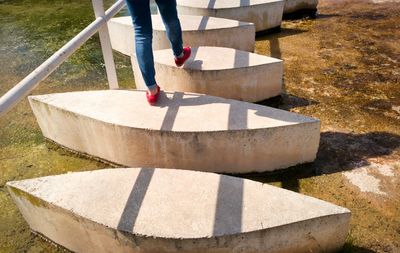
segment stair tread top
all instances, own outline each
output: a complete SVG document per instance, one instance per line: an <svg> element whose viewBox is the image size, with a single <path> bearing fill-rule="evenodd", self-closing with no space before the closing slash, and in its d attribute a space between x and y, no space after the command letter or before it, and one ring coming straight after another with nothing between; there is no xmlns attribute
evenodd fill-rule
<svg viewBox="0 0 400 253"><path fill-rule="evenodd" d="M282 62L282 60L257 54L235 49L222 47L212 47L202 46L197 48L192 48L192 52L191 56L184 65L183 68L188 69L207 71L218 70L223 70L245 68ZM154 62L166 65L176 67L175 63L172 56L172 51L169 49L165 49L161 50L154 51Z"/></svg>
<svg viewBox="0 0 400 253"><path fill-rule="evenodd" d="M177 4L180 6L184 6L197 8L214 9L225 9L232 8L245 7L265 4L279 2L283 2L286 0L217 0L177 0Z"/></svg>
<svg viewBox="0 0 400 253"><path fill-rule="evenodd" d="M163 238L193 239L244 233L261 230L332 215L349 215L349 210L317 199L265 184L245 179L211 173L166 169L140 168L124 168L122 169L108 169L85 172L70 173L62 175L17 181L6 183L13 193L26 199L38 207L50 204L73 214L78 218L82 217L111 228L139 235Z"/></svg>
<svg viewBox="0 0 400 253"><path fill-rule="evenodd" d="M178 15L181 22L181 27L183 32L195 31L199 31L219 29L230 28L242 26L253 26L252 23L222 18L204 16L184 15ZM160 15L152 15L152 21L153 29L160 31L165 31L165 27L163 23ZM130 16L126 16L122 17L112 18L112 22L117 22L124 25L133 26L132 21Z"/></svg>
<svg viewBox="0 0 400 253"><path fill-rule="evenodd" d="M242 130L272 128L308 123L320 123L316 119L269 107L239 101L204 95L179 92L162 92L157 106L149 106L145 97L145 91L137 90L101 90L99 91L88 91L63 93L33 96L29 97L31 103L37 102L63 110L112 124L135 128L154 130L184 132L208 132L234 130Z"/></svg>

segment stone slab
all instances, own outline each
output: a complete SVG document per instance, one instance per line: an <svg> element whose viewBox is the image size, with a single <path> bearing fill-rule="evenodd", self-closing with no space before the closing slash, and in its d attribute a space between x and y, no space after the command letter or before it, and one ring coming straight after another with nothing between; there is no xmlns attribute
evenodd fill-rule
<svg viewBox="0 0 400 253"><path fill-rule="evenodd" d="M285 2L285 0L210 0L177 0L178 8L177 6L179 14L217 17L243 21L246 22L250 22L254 24L257 32L279 27L280 27L282 19Z"/></svg>
<svg viewBox="0 0 400 253"><path fill-rule="evenodd" d="M185 252L211 252L215 253L262 252L276 253L289 252L293 253L308 252L334 252L344 244L349 228L350 210L313 198L265 184L244 179L210 173L165 169L133 168L131 169L108 169L89 172L82 172L7 183L8 190L32 230L38 232L53 241L75 252L138 252L142 253Z"/></svg>
<svg viewBox="0 0 400 253"><path fill-rule="evenodd" d="M255 45L255 26L251 23L243 22L220 18L184 15L180 15L179 18L181 22L184 44L194 47L203 46L215 46L228 47L253 52ZM111 19L108 23L112 47L113 49L130 56L135 53L134 32L131 17L120 17ZM171 48L166 35L165 27L159 15L152 15L153 31L153 50L157 50Z"/></svg>
<svg viewBox="0 0 400 253"><path fill-rule="evenodd" d="M157 106L149 106L145 97L145 91L106 90L100 91L72 92L28 97L40 127L45 137L73 150L129 167L160 167L217 172L244 173L255 171L271 171L314 160L318 149L320 133L320 124L318 120L281 110L243 102L204 95L175 92L162 92Z"/></svg>
<svg viewBox="0 0 400 253"><path fill-rule="evenodd" d="M288 14L304 10L316 10L318 5L319 0L286 0L285 3L284 10L284 14Z"/></svg>
<svg viewBox="0 0 400 253"><path fill-rule="evenodd" d="M256 102L280 95L282 91L283 79L283 62L282 60L230 48L214 47L201 47L197 48L192 48L192 54L190 59L181 68L175 66L173 55L170 49L154 51L154 58L157 84L165 90L172 91L192 92L251 102ZM135 76L135 84L138 89L146 89L146 87L138 65L136 57L132 55L132 65Z"/></svg>

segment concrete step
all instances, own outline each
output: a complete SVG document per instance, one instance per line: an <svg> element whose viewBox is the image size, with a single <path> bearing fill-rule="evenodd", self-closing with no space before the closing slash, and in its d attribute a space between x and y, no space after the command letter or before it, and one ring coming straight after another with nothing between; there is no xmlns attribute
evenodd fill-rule
<svg viewBox="0 0 400 253"><path fill-rule="evenodd" d="M176 67L171 49L154 51L154 57L157 83L165 90L173 91L192 92L251 102L261 101L278 95L282 92L283 74L283 64L282 60L247 52L229 48L213 47L201 47L197 48L192 48L192 55L182 68ZM138 89L146 89L146 87L138 66L136 57L132 55L132 65L135 76L135 84Z"/></svg>
<svg viewBox="0 0 400 253"><path fill-rule="evenodd" d="M214 172L245 173L255 171L271 171L314 160L318 149L320 133L320 124L317 120L281 110L243 102L196 94L162 92L158 106L149 106L145 98L145 91L106 90L101 91L73 92L29 97L30 102L41 129L45 137L73 150L129 167L161 167Z"/></svg>
<svg viewBox="0 0 400 253"><path fill-rule="evenodd" d="M284 10L284 14L288 14L304 10L316 10L318 5L319 0L286 0L285 3Z"/></svg>
<svg viewBox="0 0 400 253"><path fill-rule="evenodd" d="M220 18L185 15L179 15L182 28L184 45L189 45L194 47L203 46L215 46L228 47L253 52L255 45L255 28L253 24L239 21ZM120 17L111 19L108 23L109 30L113 49L118 51L126 55L131 55L135 53L134 32L131 17ZM152 15L153 33L153 50L166 49L171 47L166 35L165 27L159 15Z"/></svg>
<svg viewBox="0 0 400 253"><path fill-rule="evenodd" d="M178 11L180 14L193 15L218 17L254 23L256 27L256 31L262 31L278 27L280 27L282 19L285 2L285 0L210 0L177 0L178 7Z"/></svg>
<svg viewBox="0 0 400 253"><path fill-rule="evenodd" d="M153 253L173 252L234 253L239 252L268 253L332 252L338 250L344 244L349 228L350 210L290 191L244 179L210 173L163 169L141 168L143 169L111 169L67 174L7 183L8 190L32 230L39 233L74 252L130 252Z"/></svg>

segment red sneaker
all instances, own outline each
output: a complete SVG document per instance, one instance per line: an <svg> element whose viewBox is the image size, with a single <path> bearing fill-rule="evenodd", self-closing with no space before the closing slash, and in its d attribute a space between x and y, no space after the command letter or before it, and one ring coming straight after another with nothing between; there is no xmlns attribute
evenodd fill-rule
<svg viewBox="0 0 400 253"><path fill-rule="evenodd" d="M191 54L191 48L189 47L184 47L183 50L183 56L179 58L175 58L175 62L177 67L181 67L190 56Z"/></svg>
<svg viewBox="0 0 400 253"><path fill-rule="evenodd" d="M160 92L160 88L157 84L157 93L153 95L148 91L146 91L146 96L147 100L150 105L155 105L159 97Z"/></svg>

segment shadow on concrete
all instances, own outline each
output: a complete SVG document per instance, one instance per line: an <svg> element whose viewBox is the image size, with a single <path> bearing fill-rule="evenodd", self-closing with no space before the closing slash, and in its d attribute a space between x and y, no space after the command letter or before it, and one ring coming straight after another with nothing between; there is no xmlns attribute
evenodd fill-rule
<svg viewBox="0 0 400 253"><path fill-rule="evenodd" d="M243 177L266 183L281 182L283 188L299 192L299 181L300 179L346 171L369 165L368 159L373 158L390 155L400 147L400 136L394 134L383 132L374 132L363 134L359 134L336 132L322 132L321 137L320 146L318 151L316 160L312 163L305 164L294 166L282 171L259 173L254 173L243 175Z"/></svg>
<svg viewBox="0 0 400 253"><path fill-rule="evenodd" d="M194 69L198 70L202 69L203 61L204 60L195 60L196 57L198 52L199 47L194 47L196 48L191 48L191 55L189 59L183 65L185 69L185 66L190 65L189 69Z"/></svg>
<svg viewBox="0 0 400 253"><path fill-rule="evenodd" d="M142 168L140 171L138 176L135 182L122 214L117 228L119 231L132 232L142 204L154 173L154 168Z"/></svg>
<svg viewBox="0 0 400 253"><path fill-rule="evenodd" d="M214 221L213 234L215 236L224 235L228 231L231 233L238 233L242 232L242 213L243 205L244 183L243 179L239 178L231 178L223 176L220 176L220 180L218 190L217 201Z"/></svg>
<svg viewBox="0 0 400 253"><path fill-rule="evenodd" d="M229 177L221 175L219 178L218 192L216 197L217 201L215 211L215 216L209 219L214 219L213 232L213 236L220 236L229 233L242 233L242 218L244 187L244 182L242 178ZM142 168L133 186L120 218L117 228L120 231L132 233L142 205L149 187L152 178L154 174L155 169L151 168Z"/></svg>
<svg viewBox="0 0 400 253"><path fill-rule="evenodd" d="M215 7L216 0L210 0L207 7L209 9L211 9Z"/></svg>
<svg viewBox="0 0 400 253"><path fill-rule="evenodd" d="M192 97L184 97L184 92L174 92L169 94L173 94L172 98L167 97L166 93L163 90L160 95L158 104L156 106L163 108L167 107L167 111L160 129L165 131L172 130L178 112L180 107L189 106L207 105L215 103L221 104L225 103L229 106L229 110L227 126L227 130L242 130L247 128L248 124L248 115L249 111L259 116L277 120L287 122L299 122L299 118L289 114L285 113L284 114L278 113L274 110L269 111L259 110L260 106L252 103L245 103L238 101L218 98L218 100L211 96L192 94ZM307 121L312 120L304 118ZM225 115L221 115L222 118Z"/></svg>
<svg viewBox="0 0 400 253"><path fill-rule="evenodd" d="M240 0L240 6L249 6L250 4L250 0Z"/></svg>
<svg viewBox="0 0 400 253"><path fill-rule="evenodd" d="M179 108L179 104L177 103L171 103L169 107L168 105L168 109L164 118L161 126L161 130L168 131L173 129L173 127ZM175 92L171 100L176 100L178 101L183 99L183 97L184 93L180 92Z"/></svg>
<svg viewBox="0 0 400 253"><path fill-rule="evenodd" d="M206 16L202 16L200 23L197 30L205 30L209 21L209 18L211 17Z"/></svg>

